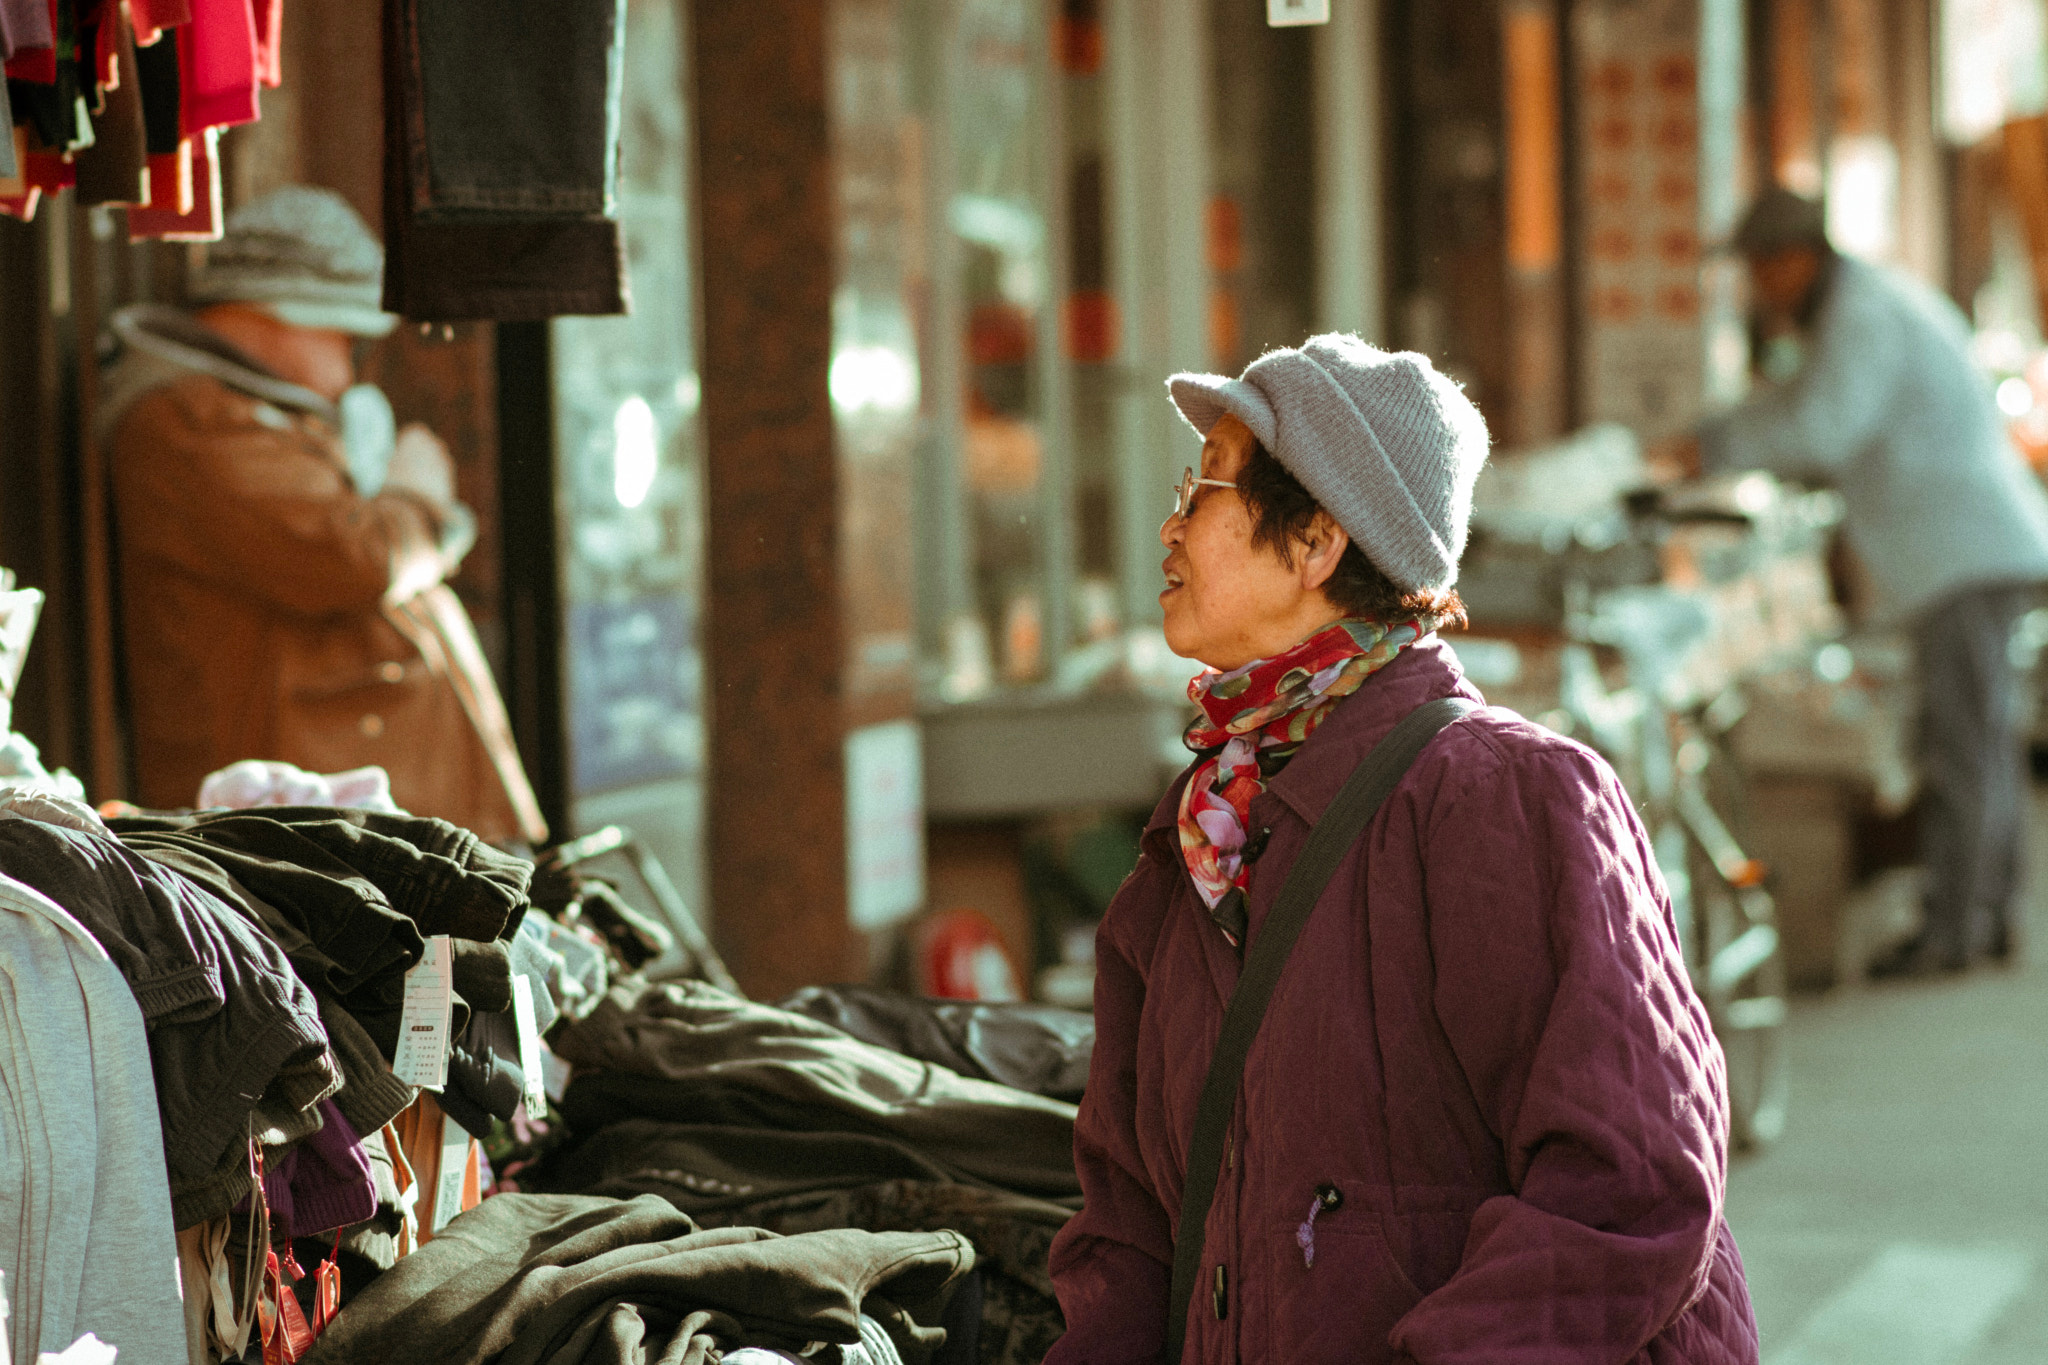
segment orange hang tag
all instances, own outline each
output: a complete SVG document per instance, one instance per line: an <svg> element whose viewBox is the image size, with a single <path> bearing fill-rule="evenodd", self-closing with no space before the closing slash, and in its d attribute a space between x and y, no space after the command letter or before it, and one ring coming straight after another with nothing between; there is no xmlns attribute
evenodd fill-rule
<svg viewBox="0 0 2048 1365"><path fill-rule="evenodd" d="M340 1309L341 1276L338 1264L338 1254L343 1232L337 1229L334 1246L329 1255L317 1268L315 1274L316 1288L311 1331L316 1338L332 1324Z"/></svg>
<svg viewBox="0 0 2048 1365"><path fill-rule="evenodd" d="M314 1338L296 1298L284 1277L280 1261L274 1249L268 1253L259 1312L263 1334L265 1365L296 1365L312 1347ZM296 1264L287 1256L286 1262L297 1272Z"/></svg>
<svg viewBox="0 0 2048 1365"><path fill-rule="evenodd" d="M336 1260L329 1259L322 1262L316 1272L316 1290L314 1316L312 1330L315 1336L325 1331L333 1322L340 1310L341 1274Z"/></svg>

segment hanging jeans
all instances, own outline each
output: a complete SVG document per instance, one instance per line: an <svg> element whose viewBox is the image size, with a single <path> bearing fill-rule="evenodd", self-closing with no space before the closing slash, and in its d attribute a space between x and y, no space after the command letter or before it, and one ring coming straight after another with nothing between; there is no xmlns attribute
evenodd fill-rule
<svg viewBox="0 0 2048 1365"><path fill-rule="evenodd" d="M390 0L384 23L386 308L415 319L537 319L563 314L617 314L627 308L623 248L616 215L616 180L624 78L624 0L564 5L555 0Z"/></svg>

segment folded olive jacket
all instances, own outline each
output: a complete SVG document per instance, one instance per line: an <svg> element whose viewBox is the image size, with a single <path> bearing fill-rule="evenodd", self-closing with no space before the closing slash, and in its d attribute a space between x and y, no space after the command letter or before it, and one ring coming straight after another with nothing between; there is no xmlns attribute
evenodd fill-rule
<svg viewBox="0 0 2048 1365"><path fill-rule="evenodd" d="M627 1118L648 1118L707 1125L866 1136L908 1149L925 1169L904 1175L941 1171L948 1177L1053 1200L1078 1194L1072 1159L1074 1106L950 1071L865 1042L802 1015L737 998L704 983L686 981L653 986L623 982L585 1018L559 1027L549 1040L553 1050L576 1070L561 1107L573 1131L586 1134Z"/></svg>
<svg viewBox="0 0 2048 1365"><path fill-rule="evenodd" d="M746 1344L800 1351L812 1342L857 1343L862 1305L891 1328L908 1361L927 1357L938 1335L912 1326L898 1310L930 1301L975 1263L968 1241L954 1232L876 1234L845 1229L786 1237L756 1229L702 1230L665 1201L652 1195L625 1201L583 1196L503 1194L482 1202L369 1285L316 1343L305 1365L339 1365L359 1361L494 1361L498 1365L609 1365L658 1360L665 1365L702 1365L716 1351Z"/></svg>
<svg viewBox="0 0 2048 1365"><path fill-rule="evenodd" d="M807 986L781 1001L779 1007L817 1019L865 1041L944 1066L960 1074L1064 1100L1077 1101L1084 1090L1095 1031L1093 1014L1044 1004L924 998L893 989L856 984Z"/></svg>
<svg viewBox="0 0 2048 1365"><path fill-rule="evenodd" d="M111 826L129 850L182 875L263 928L315 995L345 1081L334 1102L357 1132L372 1133L411 1101L414 1092L389 1073L402 1011L404 973L420 959L426 935L449 934L462 946L455 963L456 1003L449 1097L473 1129L489 1125L482 1110L509 1117L524 1079L514 1067L508 1081L482 1062L466 1034L472 1011L510 1008L511 937L526 913L532 863L497 851L448 821L351 809L274 807L257 810L119 818ZM554 1016L544 990L535 1007L549 1023Z"/></svg>
<svg viewBox="0 0 2048 1365"><path fill-rule="evenodd" d="M622 1197L643 1193L659 1194L696 1219L729 1224L739 1220L726 1215L776 1199L798 1199L893 1180L958 1185L958 1173L899 1141L874 1134L628 1119L608 1124L587 1139L555 1155L541 1171L520 1176L522 1188L563 1193L591 1193ZM585 1111L581 1094L569 1121ZM990 1193L1003 1193L975 1184L962 1186Z"/></svg>
<svg viewBox="0 0 2048 1365"><path fill-rule="evenodd" d="M319 1127L313 1108L342 1084L315 1002L282 953L257 926L200 886L126 848L112 837L0 814L0 870L64 907L94 935L127 982L149 1027L149 1053L162 1120L162 1140L176 1226L187 1227L225 1212L250 1189L245 1143L253 1128L295 1136Z"/></svg>
<svg viewBox="0 0 2048 1365"><path fill-rule="evenodd" d="M1724 1057L1688 978L1672 908L1645 831L1614 772L1592 751L1501 710L1482 710L1448 728L1424 751L1340 864L1301 933L1249 1055L1209 1218L1183 1359L1215 1365L1558 1365L1754 1365L1759 1350L1741 1263L1723 1218L1728 1120ZM1096 1048L1075 1142L1086 1205L1059 1235L1050 1262L1069 1327L1048 1365L1163 1362L1169 1277L1194 1115L1241 959L1199 901L1177 845L1178 782L1150 821L1138 860L1097 935ZM1420 642L1341 702L1250 807L1249 830L1270 831L1250 881L1249 926L1255 939L1311 829L1366 754L1416 706L1449 695L1478 700L1445 643Z"/></svg>
<svg viewBox="0 0 2048 1365"><path fill-rule="evenodd" d="M308 983L338 995L357 1013L401 1006L403 972L417 962L430 934L490 942L514 933L527 907L532 863L490 848L471 833L442 820L327 807L275 807L258 810L116 818L109 826L128 848L177 870L264 926Z"/></svg>
<svg viewBox="0 0 2048 1365"><path fill-rule="evenodd" d="M107 374L101 437L112 476L138 799L147 806L190 806L206 774L241 759L282 760L319 773L378 764L390 772L393 798L402 808L448 819L494 839L542 839L546 831L518 758L501 700L465 611L443 580L454 560L440 511L400 491L362 497L351 482L329 403L268 373L219 338L170 309L125 310L113 320L120 356Z"/></svg>

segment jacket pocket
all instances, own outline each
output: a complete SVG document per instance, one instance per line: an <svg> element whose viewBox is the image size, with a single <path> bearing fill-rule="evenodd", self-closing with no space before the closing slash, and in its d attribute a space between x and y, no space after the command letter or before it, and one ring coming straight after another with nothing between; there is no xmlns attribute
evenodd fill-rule
<svg viewBox="0 0 2048 1365"><path fill-rule="evenodd" d="M417 757L412 746L436 742L424 720L430 708L433 680L423 660L391 660L289 689L278 716L278 752L261 756L283 758L315 772L339 771L372 762L390 766Z"/></svg>
<svg viewBox="0 0 2048 1365"><path fill-rule="evenodd" d="M1300 1218L1265 1231L1264 1349L1246 1358L1300 1365L1327 1362L1382 1362L1388 1357L1391 1330L1423 1297L1391 1250L1379 1213L1354 1201L1319 1209L1311 1223L1307 1215L1316 1198L1313 1189L1303 1190Z"/></svg>
<svg viewBox="0 0 2048 1365"><path fill-rule="evenodd" d="M292 698L302 704L318 704L331 701L348 702L374 696L379 690L418 684L429 677L429 669L424 659L415 657L386 660L372 665L351 667L347 671L301 683L290 688Z"/></svg>

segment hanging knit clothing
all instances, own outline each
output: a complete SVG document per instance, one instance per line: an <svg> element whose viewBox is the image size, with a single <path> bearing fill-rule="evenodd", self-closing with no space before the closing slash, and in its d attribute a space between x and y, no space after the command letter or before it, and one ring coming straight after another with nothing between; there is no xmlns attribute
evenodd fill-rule
<svg viewBox="0 0 2048 1365"><path fill-rule="evenodd" d="M1182 854L1198 892L1234 947L1243 939L1242 894L1250 879L1246 828L1251 801L1309 737L1331 709L1410 645L1436 631L1439 619L1427 616L1390 625L1362 619L1337 621L1282 653L1222 673L1204 672L1189 683L1189 696L1202 710L1183 735L1187 747L1208 757L1196 769L1184 789L1178 820Z"/></svg>

